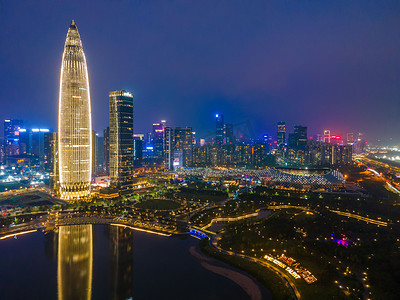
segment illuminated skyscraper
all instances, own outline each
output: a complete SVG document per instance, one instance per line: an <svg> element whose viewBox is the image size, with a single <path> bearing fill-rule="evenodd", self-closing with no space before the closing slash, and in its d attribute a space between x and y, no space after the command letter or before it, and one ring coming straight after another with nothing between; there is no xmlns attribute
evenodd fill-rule
<svg viewBox="0 0 400 300"><path fill-rule="evenodd" d="M167 170L173 170L173 157L174 159L173 152L174 138L173 133L173 129L170 127L166 127L164 130L164 152L165 160L164 158L165 168Z"/></svg>
<svg viewBox="0 0 400 300"><path fill-rule="evenodd" d="M277 123L277 142L278 146L284 146L286 141L286 123L282 121Z"/></svg>
<svg viewBox="0 0 400 300"><path fill-rule="evenodd" d="M21 154L19 150L19 131L22 127L23 125L23 121L21 120L5 120L4 123L4 147L5 155L6 157Z"/></svg>
<svg viewBox="0 0 400 300"><path fill-rule="evenodd" d="M305 150L307 143L307 127L305 126L297 125L295 126L294 127L294 133L296 137L296 145L297 149L301 150Z"/></svg>
<svg viewBox="0 0 400 300"><path fill-rule="evenodd" d="M216 114L216 141L215 139L216 144L220 146L221 145L223 144L224 136L224 118L222 114Z"/></svg>
<svg viewBox="0 0 400 300"><path fill-rule="evenodd" d="M324 140L322 140L326 143L330 143L331 141L331 134L330 130L324 130Z"/></svg>
<svg viewBox="0 0 400 300"><path fill-rule="evenodd" d="M58 127L59 155L60 195L62 199L72 201L81 200L87 198L90 194L90 189L92 166L92 134L90 93L86 60L79 33L74 20L69 27L63 52L60 81Z"/></svg>
<svg viewBox="0 0 400 300"><path fill-rule="evenodd" d="M119 189L121 194L128 194L132 193L133 187L133 115L133 94L123 90L109 92L110 108L110 113L109 117L110 123L110 175L111 185Z"/></svg>
<svg viewBox="0 0 400 300"><path fill-rule="evenodd" d="M189 167L192 165L193 142L193 133L191 127L187 127L183 128L176 128L175 131L174 140L175 144L174 148L174 166ZM175 164L179 160L180 164Z"/></svg>
<svg viewBox="0 0 400 300"><path fill-rule="evenodd" d="M105 174L109 175L110 174L109 171L110 161L109 163L110 156L109 158L110 152L110 129L108 126L103 132L104 140L103 138L104 152L104 168Z"/></svg>
<svg viewBox="0 0 400 300"><path fill-rule="evenodd" d="M158 158L162 158L164 154L163 143L164 136L165 120L164 123L154 123L153 126L152 139L153 137L153 144L154 156Z"/></svg>
<svg viewBox="0 0 400 300"><path fill-rule="evenodd" d="M143 148L144 138L144 134L133 134L133 155L134 165L135 167L140 166L141 166L143 157Z"/></svg>

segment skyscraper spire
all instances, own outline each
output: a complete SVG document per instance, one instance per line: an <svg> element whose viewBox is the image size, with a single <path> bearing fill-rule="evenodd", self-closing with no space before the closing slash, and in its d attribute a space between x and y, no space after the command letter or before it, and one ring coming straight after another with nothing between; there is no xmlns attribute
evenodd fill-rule
<svg viewBox="0 0 400 300"><path fill-rule="evenodd" d="M92 161L92 144L91 105L87 66L80 36L74 20L72 20L67 35L63 53L60 79L59 102L58 129L60 191L61 199L72 201L81 200L87 198L90 194L91 171Z"/></svg>

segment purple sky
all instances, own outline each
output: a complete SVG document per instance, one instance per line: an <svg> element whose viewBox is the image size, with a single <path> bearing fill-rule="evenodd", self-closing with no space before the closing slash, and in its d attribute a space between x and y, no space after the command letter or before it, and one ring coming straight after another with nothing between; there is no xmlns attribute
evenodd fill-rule
<svg viewBox="0 0 400 300"><path fill-rule="evenodd" d="M0 119L21 118L29 125L57 129L57 111L60 65L65 38L71 19L76 21L87 57L92 98L93 128L100 132L108 125L108 91L119 89L133 91L135 95L134 132L141 133L148 131L154 122L165 118L171 126L192 126L199 134L213 131L215 126L214 113L224 113L226 122L235 123L250 119L257 134L269 133L275 135L276 121L287 120L289 132L294 124L308 125L310 136L328 128L338 134L363 132L369 141L392 138L395 143L400 143L400 1L394 1L258 1L148 1L2 1L0 5Z"/></svg>

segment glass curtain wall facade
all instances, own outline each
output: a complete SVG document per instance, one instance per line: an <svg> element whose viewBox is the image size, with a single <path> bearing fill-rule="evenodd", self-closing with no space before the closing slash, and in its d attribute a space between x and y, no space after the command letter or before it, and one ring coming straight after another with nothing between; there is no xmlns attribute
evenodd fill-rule
<svg viewBox="0 0 400 300"><path fill-rule="evenodd" d="M133 108L133 94L123 90L109 92L110 110L110 137L109 135L110 151L109 155L110 163L110 178L112 186L118 188L121 194L131 194L133 190Z"/></svg>
<svg viewBox="0 0 400 300"><path fill-rule="evenodd" d="M83 200L90 196L90 187L92 172L92 139L91 106L87 64L80 36L78 30L74 21L72 21L67 34L62 60L61 74L60 79L58 125L59 161L60 196L62 200L72 201Z"/></svg>

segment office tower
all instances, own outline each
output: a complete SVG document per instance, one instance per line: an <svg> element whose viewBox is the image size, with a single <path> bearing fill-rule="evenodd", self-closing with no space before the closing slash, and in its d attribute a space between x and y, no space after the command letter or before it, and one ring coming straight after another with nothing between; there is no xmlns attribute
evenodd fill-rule
<svg viewBox="0 0 400 300"><path fill-rule="evenodd" d="M36 128L32 128L32 145L31 149L32 149L30 154L38 161L41 166L45 165L44 164L45 151L44 150L44 142L45 134L50 132L50 130L41 128L40 129Z"/></svg>
<svg viewBox="0 0 400 300"><path fill-rule="evenodd" d="M141 166L143 158L143 154L144 138L144 134L133 134L133 154L134 166L136 167Z"/></svg>
<svg viewBox="0 0 400 300"><path fill-rule="evenodd" d="M297 149L301 150L305 150L307 143L307 127L305 126L296 125L295 127L294 125L294 133L296 137L296 139Z"/></svg>
<svg viewBox="0 0 400 300"><path fill-rule="evenodd" d="M30 163L39 164L44 167L45 155L44 145L45 139L45 135L51 131L49 129L39 128L41 129L36 128L30 129L21 128L19 131L19 154L21 155L30 156L32 162Z"/></svg>
<svg viewBox="0 0 400 300"><path fill-rule="evenodd" d="M174 140L173 129L170 127L166 127L164 130L164 159L165 169L168 170L173 170L173 161L174 157L173 154Z"/></svg>
<svg viewBox="0 0 400 300"><path fill-rule="evenodd" d="M103 174L104 174L104 137L100 136L96 136L96 175Z"/></svg>
<svg viewBox="0 0 400 300"><path fill-rule="evenodd" d="M57 141L56 142L57 136L57 134L53 132L49 132L44 134L44 163L44 167L47 172L52 172L53 170L56 159L55 154L56 147Z"/></svg>
<svg viewBox="0 0 400 300"><path fill-rule="evenodd" d="M31 155L32 153L32 131L29 129L22 128L20 129L19 130L19 142L18 140L19 148L19 154L24 155Z"/></svg>
<svg viewBox="0 0 400 300"><path fill-rule="evenodd" d="M73 299L85 299L90 300L92 297L93 260L93 225L69 225L67 226L60 226L58 230L58 267L57 271L58 291L58 300Z"/></svg>
<svg viewBox="0 0 400 300"><path fill-rule="evenodd" d="M219 152L220 152L220 156L218 165L229 166L232 164L233 160L233 154L235 150L235 145L233 144L225 144L223 145L222 145Z"/></svg>
<svg viewBox="0 0 400 300"><path fill-rule="evenodd" d="M192 163L193 138L192 127L186 127L184 128L176 128L174 138L175 146L174 144L174 165L177 159L181 158L179 166L186 167L190 167ZM176 157L175 155L176 151Z"/></svg>
<svg viewBox="0 0 400 300"><path fill-rule="evenodd" d="M245 167L250 165L251 163L251 149L250 145L243 143L236 145L234 154L233 155L233 160L235 164L235 167Z"/></svg>
<svg viewBox="0 0 400 300"><path fill-rule="evenodd" d="M324 138L323 136L324 140L322 140L326 143L330 143L331 141L331 135L330 130L324 130Z"/></svg>
<svg viewBox="0 0 400 300"><path fill-rule="evenodd" d="M289 133L288 138L288 147L292 149L296 149L297 147L297 137L295 133Z"/></svg>
<svg viewBox="0 0 400 300"><path fill-rule="evenodd" d="M94 177L96 175L97 171L97 135L96 131L92 130L92 177Z"/></svg>
<svg viewBox="0 0 400 300"><path fill-rule="evenodd" d="M78 30L74 21L72 21L67 33L62 60L59 97L58 132L60 192L61 199L72 201L87 199L90 195L90 187L92 172L92 134L90 93L87 66L86 60Z"/></svg>
<svg viewBox="0 0 400 300"><path fill-rule="evenodd" d="M224 144L226 144L231 145L236 143L233 132L233 125L231 124L225 124L224 127Z"/></svg>
<svg viewBox="0 0 400 300"><path fill-rule="evenodd" d="M9 156L19 155L19 131L22 127L23 125L23 121L21 120L5 120L4 123L4 150L6 159Z"/></svg>
<svg viewBox="0 0 400 300"><path fill-rule="evenodd" d="M252 146L252 163L253 167L257 168L261 168L266 166L266 156L267 158L266 144L262 143L257 143L253 145Z"/></svg>
<svg viewBox="0 0 400 300"><path fill-rule="evenodd" d="M110 108L110 180L110 184L119 189L120 194L131 194L133 190L133 117L133 97L132 93L122 90L109 92Z"/></svg>
<svg viewBox="0 0 400 300"><path fill-rule="evenodd" d="M285 145L286 139L286 122L282 121L281 121L277 123L277 145L281 147Z"/></svg>
<svg viewBox="0 0 400 300"><path fill-rule="evenodd" d="M353 144L355 140L354 138L354 134L352 133L347 133L347 143L349 144Z"/></svg>
<svg viewBox="0 0 400 300"><path fill-rule="evenodd" d="M109 141L110 135L110 127L107 127L103 132L103 136L104 154L104 168L105 174L109 175L110 173L110 168L109 170L110 162L110 156L109 158L110 152L110 139Z"/></svg>
<svg viewBox="0 0 400 300"><path fill-rule="evenodd" d="M338 165L348 165L352 163L352 159L353 149L352 145L339 145L337 146L336 147L335 164Z"/></svg>
<svg viewBox="0 0 400 300"><path fill-rule="evenodd" d="M154 123L153 126L152 138L153 140L153 153L154 157L159 158L163 158L163 145L164 127L165 123L163 124L158 123Z"/></svg>
<svg viewBox="0 0 400 300"><path fill-rule="evenodd" d="M50 133L45 133L44 138L44 167L46 172L49 172L50 178L50 187L54 192L57 188L58 176L58 148L57 146L58 142L57 133L53 132L48 132Z"/></svg>
<svg viewBox="0 0 400 300"><path fill-rule="evenodd" d="M207 167L211 166L211 154L213 146L214 145L200 143L200 144L193 147L193 166L196 167Z"/></svg>
<svg viewBox="0 0 400 300"><path fill-rule="evenodd" d="M222 145L224 140L224 119L222 114L216 114L216 139L215 141L218 146Z"/></svg>
<svg viewBox="0 0 400 300"><path fill-rule="evenodd" d="M4 137L0 137L0 165L3 164L3 163L5 159L4 141Z"/></svg>

